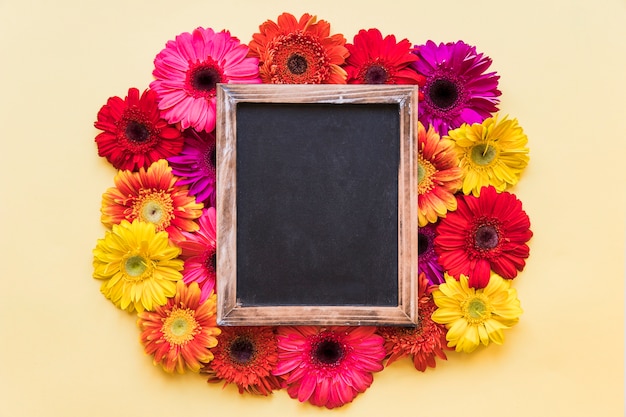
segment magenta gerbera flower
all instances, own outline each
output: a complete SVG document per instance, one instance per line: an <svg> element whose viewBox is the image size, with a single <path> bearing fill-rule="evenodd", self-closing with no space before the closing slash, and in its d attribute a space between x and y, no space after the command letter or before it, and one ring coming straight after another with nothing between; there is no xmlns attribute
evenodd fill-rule
<svg viewBox="0 0 626 417"><path fill-rule="evenodd" d="M168 160L174 174L180 177L176 185L188 185L189 193L196 196L196 202L201 202L207 207L211 206L215 208L216 172L216 139L213 133L201 132L197 132L193 129L189 129L184 132L184 145L182 150L179 155L171 156Z"/></svg>
<svg viewBox="0 0 626 417"><path fill-rule="evenodd" d="M437 235L435 224L430 224L418 228L418 269L419 273L424 273L430 284L435 285L441 284L445 282L443 269L438 260L438 256L434 249L434 240Z"/></svg>
<svg viewBox="0 0 626 417"><path fill-rule="evenodd" d="M156 79L149 85L158 95L158 106L168 123L181 123L183 130L192 127L199 131L212 132L215 127L215 99L217 83L260 83L258 64L258 59L246 57L250 49L227 31L216 32L212 29L197 28L192 33L184 32L166 43L166 47L154 59L155 68L153 74Z"/></svg>
<svg viewBox="0 0 626 417"><path fill-rule="evenodd" d="M309 326L300 327L282 327L278 329L278 338L279 360L273 374L282 376L286 381L288 393L292 398L296 398L301 402L308 401L312 404L329 408L335 408L350 402L360 393L364 392L373 382L373 373L383 369L382 361L385 356L384 339L375 333L377 328L368 326L358 327L332 327L324 328Z"/></svg>
<svg viewBox="0 0 626 417"><path fill-rule="evenodd" d="M426 83L420 90L424 98L418 107L419 119L426 127L431 123L441 136L446 135L450 129L458 128L464 123L480 123L494 112L498 110L497 106L501 92L497 89L499 76L494 72L485 73L492 63L491 59L481 53L477 53L475 47L468 45L461 41L437 45L429 40L425 45L416 46L415 53L421 59L413 64L418 72L426 77Z"/></svg>
<svg viewBox="0 0 626 417"><path fill-rule="evenodd" d="M201 302L207 299L211 294L215 288L216 278L216 212L214 207L203 210L202 215L198 220L199 228L198 232L183 232L184 240L175 241L176 245L180 247L182 251L180 258L184 260L183 281L188 285L195 281L199 286L201 291Z"/></svg>

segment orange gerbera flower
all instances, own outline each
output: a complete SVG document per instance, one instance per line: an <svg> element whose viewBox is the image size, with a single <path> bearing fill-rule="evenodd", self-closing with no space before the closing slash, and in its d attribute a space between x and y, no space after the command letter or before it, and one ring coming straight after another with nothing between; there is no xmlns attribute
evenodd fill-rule
<svg viewBox="0 0 626 417"><path fill-rule="evenodd" d="M175 185L179 178L174 176L166 160L162 159L152 164L146 171L142 167L139 172L119 171L114 180L115 186L108 189L103 195L101 211L101 221L109 228L125 219L131 222L135 219L155 224L156 231L167 231L172 239L177 238L183 239L181 231L193 232L198 230L200 226L193 220L201 216L203 205L196 202L194 197L189 195L187 187Z"/></svg>
<svg viewBox="0 0 626 417"><path fill-rule="evenodd" d="M230 383L237 384L240 393L248 392L249 393L268 396L274 390L280 389L282 385L280 379L271 373L278 361L277 344L277 339L272 327L261 326L249 327L230 327L222 327L222 332L218 338L218 345L212 349L215 358L199 372L209 375L208 382L213 383L224 381L224 386Z"/></svg>
<svg viewBox="0 0 626 417"><path fill-rule="evenodd" d="M155 312L143 312L138 314L138 326L142 329L141 340L147 354L155 355L153 361L154 365L161 365L165 371L171 373L175 370L179 373L184 373L186 368L198 373L203 364L210 362L214 357L210 349L216 346L218 342L216 338L221 332L216 323L216 298L215 293L205 301L200 303L201 292L196 282L187 287L183 281L177 281L176 295L168 300L167 304L156 307Z"/></svg>
<svg viewBox="0 0 626 417"><path fill-rule="evenodd" d="M454 193L461 189L463 178L463 171L458 167L459 161L454 149L454 143L448 139L442 139L431 125L427 131L422 124L418 122L418 222L420 226L436 222L439 217L445 217L446 212L456 210L457 203Z"/></svg>
<svg viewBox="0 0 626 417"><path fill-rule="evenodd" d="M323 20L317 21L316 15L304 14L298 21L292 14L284 13L278 17L277 23L269 20L259 26L260 33L255 33L249 45L250 51L248 56L259 58L260 75L263 83L284 84L346 84L346 72L341 68L349 54L345 46L346 40L344 36L340 34L330 35L330 24Z"/></svg>
<svg viewBox="0 0 626 417"><path fill-rule="evenodd" d="M434 322L431 317L437 307L434 302L432 292L438 288L430 283L423 272L419 275L418 290L418 305L419 317L417 327L378 327L378 333L385 338L385 347L388 357L387 366L399 359L406 357L411 357L415 368L423 372L429 367L436 368L436 358L447 360L444 350L451 350L447 346L446 337L447 329L442 325Z"/></svg>

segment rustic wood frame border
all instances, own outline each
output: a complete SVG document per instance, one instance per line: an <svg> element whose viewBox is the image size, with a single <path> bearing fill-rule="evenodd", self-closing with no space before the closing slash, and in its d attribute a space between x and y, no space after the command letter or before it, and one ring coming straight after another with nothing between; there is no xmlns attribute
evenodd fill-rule
<svg viewBox="0 0 626 417"><path fill-rule="evenodd" d="M217 89L217 239L217 321L219 325L247 326L256 325L393 325L416 326L418 317L417 282L418 247L417 238L417 108L417 86L344 85L314 85L218 84ZM262 103L398 104L400 114L400 162L398 179L398 305L390 307L365 306L243 306L237 298L237 243L236 159L237 145L237 103Z"/></svg>

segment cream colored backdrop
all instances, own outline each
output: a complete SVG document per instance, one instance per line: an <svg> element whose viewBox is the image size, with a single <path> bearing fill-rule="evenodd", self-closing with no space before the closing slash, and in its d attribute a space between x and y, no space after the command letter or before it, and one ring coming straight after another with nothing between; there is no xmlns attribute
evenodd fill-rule
<svg viewBox="0 0 626 417"><path fill-rule="evenodd" d="M626 110L626 4L625 0L427 1L372 0L266 1L61 0L0 0L0 258L0 417L38 416L283 416L335 414L349 416L623 416L624 273ZM531 163L514 191L522 201L535 231L527 267L515 282L525 312L518 326L507 332L505 345L482 349L470 355L450 353L448 361L423 374L415 371L407 359L375 375L373 386L351 404L332 412L296 402L282 390L269 399L239 395L234 387L208 386L199 375L170 376L153 366L150 358L143 354L134 317L117 309L98 292L100 283L91 278L92 249L105 230L99 223L100 196L112 183L115 170L96 154L94 120L108 96L125 95L129 87L146 88L152 79L153 58L170 38L199 26L226 29L246 43L264 20L274 19L282 12L316 14L349 39L360 29L375 27L415 43L464 40L493 58L493 67L501 76L502 112L518 118L529 137Z"/></svg>

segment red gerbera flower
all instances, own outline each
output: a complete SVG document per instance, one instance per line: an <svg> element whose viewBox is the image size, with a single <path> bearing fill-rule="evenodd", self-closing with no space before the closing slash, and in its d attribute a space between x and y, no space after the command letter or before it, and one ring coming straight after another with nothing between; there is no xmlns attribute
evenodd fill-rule
<svg viewBox="0 0 626 417"><path fill-rule="evenodd" d="M461 274L469 276L469 287L482 288L488 284L491 270L504 278L512 279L525 267L525 260L529 255L529 248L526 243L533 236L528 216L522 209L522 203L513 194L506 192L498 193L492 185L481 189L479 198L472 195L462 195L458 197L457 210L449 213L440 223L437 229L439 235L434 239L435 250L439 256L439 262L448 273L458 279Z"/></svg>
<svg viewBox="0 0 626 417"><path fill-rule="evenodd" d="M281 388L281 381L271 373L278 361L276 336L272 327L223 327L222 332L218 339L218 345L211 350L215 358L202 369L200 373L209 374L208 382L213 383L225 381L224 387L229 383L233 383L237 385L240 393L246 392L266 396L271 394L273 390Z"/></svg>
<svg viewBox="0 0 626 417"><path fill-rule="evenodd" d="M397 43L394 35L389 35L384 38L378 29L373 28L368 30L360 30L358 34L354 36L354 44L345 44L350 54L344 67L347 73L347 83L352 84L415 84L424 85L425 77L419 74L410 64L420 59L412 51L411 44L406 38Z"/></svg>
<svg viewBox="0 0 626 417"><path fill-rule="evenodd" d="M383 370L382 360L386 357L382 337L375 334L377 328L368 326L358 327L334 327L324 328L309 326L283 327L278 329L279 362L274 372L275 375L284 375L289 395L301 402L308 401L314 405L335 408L350 402L360 393L364 392L371 384L373 380L372 372Z"/></svg>
<svg viewBox="0 0 626 417"><path fill-rule="evenodd" d="M434 302L432 292L438 287L430 284L424 273L421 273L419 277L418 307L419 317L418 325L414 328L408 327L382 327L378 329L378 333L385 338L385 349L389 357L387 362L387 366L404 357L411 356L416 369L423 372L429 367L436 368L436 357L447 360L444 350L452 350L447 345L446 336L447 330L444 325L435 323L431 317L437 306Z"/></svg>
<svg viewBox="0 0 626 417"><path fill-rule="evenodd" d="M316 15L304 14L298 21L292 14L284 13L277 18L277 23L269 20L259 26L260 33L253 34L253 39L249 45L250 51L248 56L259 58L260 74L264 83L283 84L346 84L346 73L341 67L349 53L345 46L346 39L340 34L330 35L330 24L323 20L317 21Z"/></svg>
<svg viewBox="0 0 626 417"><path fill-rule="evenodd" d="M107 103L98 111L97 120L94 124L97 129L104 130L94 138L98 147L98 155L106 158L116 169L136 171L140 168L146 168L153 162L179 153L183 146L183 139L179 130L160 117L159 111L157 107L156 94L153 90L145 90L140 96L137 88L130 88L125 99L115 96L108 99Z"/></svg>

